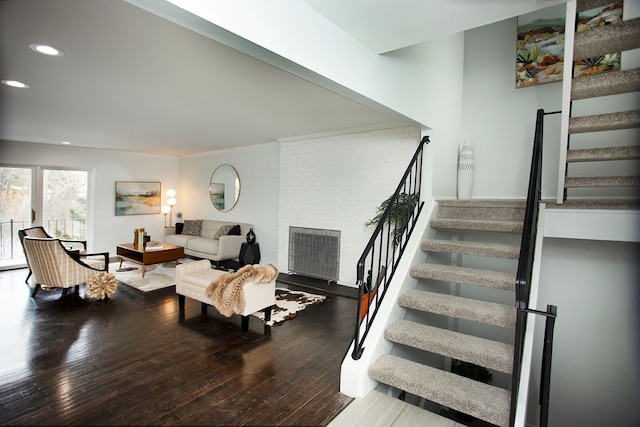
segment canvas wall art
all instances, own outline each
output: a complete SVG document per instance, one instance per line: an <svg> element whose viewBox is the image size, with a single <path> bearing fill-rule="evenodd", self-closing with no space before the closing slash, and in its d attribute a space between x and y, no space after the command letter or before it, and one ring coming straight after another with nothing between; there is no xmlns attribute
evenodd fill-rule
<svg viewBox="0 0 640 427"><path fill-rule="evenodd" d="M526 87L553 82L562 81L564 58L565 21L566 8L563 3L518 17L517 24L516 69L516 88Z"/></svg>
<svg viewBox="0 0 640 427"><path fill-rule="evenodd" d="M161 210L161 182L122 181L116 181L115 186L115 216L127 215L150 214L159 214Z"/></svg>

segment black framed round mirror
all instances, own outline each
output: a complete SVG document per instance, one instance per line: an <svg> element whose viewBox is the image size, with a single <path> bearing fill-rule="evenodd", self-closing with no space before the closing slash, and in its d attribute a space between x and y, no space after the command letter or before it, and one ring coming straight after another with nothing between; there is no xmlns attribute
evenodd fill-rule
<svg viewBox="0 0 640 427"><path fill-rule="evenodd" d="M240 178L235 168L228 164L223 164L216 168L211 177L209 185L209 190L211 202L218 211L225 212L229 211L235 207L239 198L240 192Z"/></svg>

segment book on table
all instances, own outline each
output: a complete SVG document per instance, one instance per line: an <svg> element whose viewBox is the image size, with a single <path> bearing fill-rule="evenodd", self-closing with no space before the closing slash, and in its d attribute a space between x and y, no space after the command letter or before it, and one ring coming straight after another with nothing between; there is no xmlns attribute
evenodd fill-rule
<svg viewBox="0 0 640 427"><path fill-rule="evenodd" d="M145 250L158 250L163 249L163 245L162 242L154 241L150 241L146 243Z"/></svg>

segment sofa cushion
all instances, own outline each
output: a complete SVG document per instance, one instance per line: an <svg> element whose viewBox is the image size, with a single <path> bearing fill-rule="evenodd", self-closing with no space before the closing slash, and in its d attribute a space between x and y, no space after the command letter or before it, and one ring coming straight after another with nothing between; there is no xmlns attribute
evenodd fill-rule
<svg viewBox="0 0 640 427"><path fill-rule="evenodd" d="M214 237L214 239L218 239L223 236L228 235L240 235L240 226L236 224L225 224L220 227Z"/></svg>
<svg viewBox="0 0 640 427"><path fill-rule="evenodd" d="M182 232L183 235L200 236L201 232L202 222L202 220L185 220L184 225Z"/></svg>
<svg viewBox="0 0 640 427"><path fill-rule="evenodd" d="M204 219L202 222L202 226L200 236L206 238L213 239L217 233L220 227L225 224L225 222L213 220Z"/></svg>
<svg viewBox="0 0 640 427"><path fill-rule="evenodd" d="M219 240L216 240L208 238L204 238L194 238L189 241L187 247L188 250L200 252L214 255L218 254L219 244Z"/></svg>
<svg viewBox="0 0 640 427"><path fill-rule="evenodd" d="M189 240L196 238L193 236L181 234L180 235L176 234L171 234L173 235L169 235L165 236L164 241L166 243L187 248Z"/></svg>

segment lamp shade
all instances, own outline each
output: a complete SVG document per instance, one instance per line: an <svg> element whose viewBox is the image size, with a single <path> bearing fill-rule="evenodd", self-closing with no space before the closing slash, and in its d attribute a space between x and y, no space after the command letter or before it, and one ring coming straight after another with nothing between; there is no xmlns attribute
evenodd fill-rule
<svg viewBox="0 0 640 427"><path fill-rule="evenodd" d="M166 193L167 197L170 198L174 198L176 195L176 191L173 189L168 189Z"/></svg>
<svg viewBox="0 0 640 427"><path fill-rule="evenodd" d="M169 213L171 209L169 205L163 205L161 208L161 212L166 215L167 214Z"/></svg>
<svg viewBox="0 0 640 427"><path fill-rule="evenodd" d="M173 197L168 197L166 203L170 206L174 206L176 203L176 199Z"/></svg>

